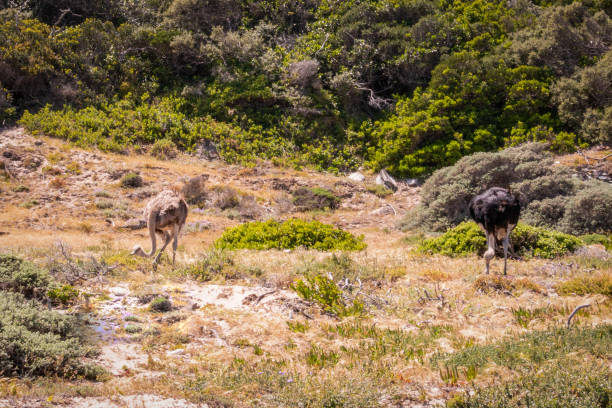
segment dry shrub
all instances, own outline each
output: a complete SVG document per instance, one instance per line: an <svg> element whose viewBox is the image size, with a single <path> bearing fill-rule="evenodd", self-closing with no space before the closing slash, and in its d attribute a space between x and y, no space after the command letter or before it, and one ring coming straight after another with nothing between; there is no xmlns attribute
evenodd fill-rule
<svg viewBox="0 0 612 408"><path fill-rule="evenodd" d="M484 293L497 292L512 292L515 288L515 287L511 279L507 277L496 275L485 275L481 276L474 281L473 286L475 289Z"/></svg>
<svg viewBox="0 0 612 408"><path fill-rule="evenodd" d="M178 149L176 145L172 140L168 139L162 139L156 141L152 146L150 151L151 155L161 160L171 159L175 158L178 154Z"/></svg>
<svg viewBox="0 0 612 408"><path fill-rule="evenodd" d="M199 207L204 207L207 199L208 195L205 184L209 177L208 175L203 174L198 176L190 178L184 185L182 189L182 193L186 200L188 204L195 205Z"/></svg>
<svg viewBox="0 0 612 408"><path fill-rule="evenodd" d="M240 197L238 191L233 188L228 186L218 185L219 186L214 186L212 190L215 194L214 205L222 210L229 209L237 207L240 203Z"/></svg>
<svg viewBox="0 0 612 408"><path fill-rule="evenodd" d="M517 279L513 282L516 289L520 289L527 290L531 291L535 293L543 293L544 289L540 285L528 278L521 278Z"/></svg>
<svg viewBox="0 0 612 408"><path fill-rule="evenodd" d="M64 177L59 176L57 177L56 177L49 182L50 187L57 189L60 189L66 186L66 181Z"/></svg>
<svg viewBox="0 0 612 408"><path fill-rule="evenodd" d="M293 192L293 204L301 211L317 210L336 209L339 205L341 200L335 194L328 190L321 188L314 188L300 187Z"/></svg>
<svg viewBox="0 0 612 408"><path fill-rule="evenodd" d="M612 272L607 271L597 273L580 275L561 283L556 286L556 290L563 295L577 295L600 294L612 296Z"/></svg>
<svg viewBox="0 0 612 408"><path fill-rule="evenodd" d="M216 186L212 189L215 195L214 205L222 210L234 210L233 214L229 214L233 217L237 216L242 219L257 219L262 215L263 211L262 207L257 204L255 197L246 194L242 194L232 187L226 186Z"/></svg>

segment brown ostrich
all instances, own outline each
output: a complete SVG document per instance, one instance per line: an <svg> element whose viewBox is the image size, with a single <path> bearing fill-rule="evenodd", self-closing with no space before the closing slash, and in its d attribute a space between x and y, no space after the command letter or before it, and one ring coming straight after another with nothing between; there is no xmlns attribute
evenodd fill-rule
<svg viewBox="0 0 612 408"><path fill-rule="evenodd" d="M149 253L144 252L140 246L136 245L133 249L132 254L145 257L150 257L154 255L156 251L156 232L164 237L164 244L154 259L153 266L157 265L162 253L171 240L173 240L173 253L172 262L174 265L176 251L178 243L178 236L186 221L188 210L187 204L181 195L175 191L171 190L163 190L156 196L147 203L144 212L144 216L150 236L152 247Z"/></svg>

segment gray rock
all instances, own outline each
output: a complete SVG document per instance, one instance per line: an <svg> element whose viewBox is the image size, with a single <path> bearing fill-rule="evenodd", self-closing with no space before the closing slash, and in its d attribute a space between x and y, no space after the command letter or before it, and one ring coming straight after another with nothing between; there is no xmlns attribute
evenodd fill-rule
<svg viewBox="0 0 612 408"><path fill-rule="evenodd" d="M110 287L110 292L114 295L120 297L126 296L129 292L130 291L126 288L120 287L112 287L111 289Z"/></svg>
<svg viewBox="0 0 612 408"><path fill-rule="evenodd" d="M391 190L395 192L396 191L398 190L398 186L396 181L393 178L387 171L383 169L379 173L376 178L375 183L378 185L382 185Z"/></svg>
<svg viewBox="0 0 612 408"><path fill-rule="evenodd" d="M396 213L394 209L391 205L386 205L384 206L379 208L375 210L370 213L371 215L378 216L395 215Z"/></svg>
<svg viewBox="0 0 612 408"><path fill-rule="evenodd" d="M365 176L359 172L353 172L347 177L351 180L358 182L362 182L365 180Z"/></svg>

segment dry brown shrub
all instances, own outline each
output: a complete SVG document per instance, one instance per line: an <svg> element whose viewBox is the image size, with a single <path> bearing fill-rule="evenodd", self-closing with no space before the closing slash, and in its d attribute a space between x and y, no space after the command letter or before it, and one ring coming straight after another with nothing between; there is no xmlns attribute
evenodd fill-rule
<svg viewBox="0 0 612 408"><path fill-rule="evenodd" d="M49 182L50 187L57 189L60 189L66 186L66 181L64 177L60 176L56 177Z"/></svg>

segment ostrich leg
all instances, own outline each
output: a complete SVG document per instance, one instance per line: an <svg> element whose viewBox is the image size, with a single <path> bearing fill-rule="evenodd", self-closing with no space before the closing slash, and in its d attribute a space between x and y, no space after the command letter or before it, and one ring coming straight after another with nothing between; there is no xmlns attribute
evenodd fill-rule
<svg viewBox="0 0 612 408"><path fill-rule="evenodd" d="M506 234L506 235L503 240L504 260L504 275L508 274L507 273L507 259L509 244L509 238L510 232L509 230Z"/></svg>
<svg viewBox="0 0 612 408"><path fill-rule="evenodd" d="M157 265L163 252L169 243L171 239L171 238L170 234L166 231L165 230L163 231L164 237L164 243L162 247L159 251L157 255L154 260L154 265Z"/></svg>
<svg viewBox="0 0 612 408"><path fill-rule="evenodd" d="M495 253L495 237L494 233L488 232L486 233L487 237L487 244L488 248L484 255L485 260L486 264L486 268L485 273L489 275L489 269L490 260L494 257Z"/></svg>
<svg viewBox="0 0 612 408"><path fill-rule="evenodd" d="M173 242L172 249L173 247L172 265L176 264L175 263L175 256L178 244L178 237L181 229L179 224L175 224L173 227L172 234L173 238Z"/></svg>

